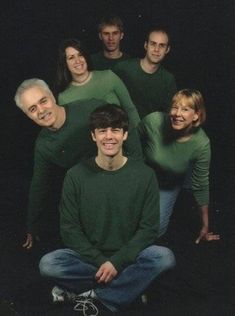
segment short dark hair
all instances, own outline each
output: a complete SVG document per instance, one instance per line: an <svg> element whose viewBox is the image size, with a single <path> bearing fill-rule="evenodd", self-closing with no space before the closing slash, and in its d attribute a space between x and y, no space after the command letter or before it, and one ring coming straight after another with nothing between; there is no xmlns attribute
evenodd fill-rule
<svg viewBox="0 0 235 316"><path fill-rule="evenodd" d="M107 26L117 26L119 28L120 32L123 32L123 22L119 16L115 15L110 15L108 16L104 16L100 21L98 25L98 31L101 32L104 27Z"/></svg>
<svg viewBox="0 0 235 316"><path fill-rule="evenodd" d="M88 71L92 70L92 65L90 57L86 48L82 42L74 38L71 38L63 40L59 47L59 51L58 58L57 67L56 88L57 92L62 92L69 84L72 80L72 76L69 70L68 69L66 61L66 55L65 51L67 47L72 47L80 52L81 55L85 58L87 65L87 67Z"/></svg>
<svg viewBox="0 0 235 316"><path fill-rule="evenodd" d="M128 129L129 124L128 117L128 116L125 110L119 106L114 104L106 104L97 108L91 113L90 118L90 129L93 133L95 129L100 128L106 128L110 127L115 128L122 128L124 132L129 130Z"/></svg>
<svg viewBox="0 0 235 316"><path fill-rule="evenodd" d="M147 31L145 37L145 42L148 42L149 41L149 37L151 33L156 32L158 32L166 34L168 38L168 46L170 46L171 42L171 40L168 28L166 26L160 25L154 25L156 26L151 26Z"/></svg>

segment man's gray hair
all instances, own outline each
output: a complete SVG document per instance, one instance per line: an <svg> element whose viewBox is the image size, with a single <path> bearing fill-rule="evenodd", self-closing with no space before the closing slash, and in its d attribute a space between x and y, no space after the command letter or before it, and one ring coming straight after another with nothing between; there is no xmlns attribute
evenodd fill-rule
<svg viewBox="0 0 235 316"><path fill-rule="evenodd" d="M23 81L19 86L16 91L16 93L14 99L16 103L17 106L23 110L23 105L21 102L21 95L27 90L36 86L38 86L42 88L46 91L52 94L52 93L49 87L46 82L40 79L36 78L31 78L33 79L28 79Z"/></svg>

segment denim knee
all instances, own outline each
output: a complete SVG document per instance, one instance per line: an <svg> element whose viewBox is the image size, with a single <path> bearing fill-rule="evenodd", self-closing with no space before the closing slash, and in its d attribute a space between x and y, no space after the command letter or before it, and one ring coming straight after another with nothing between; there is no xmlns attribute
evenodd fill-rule
<svg viewBox="0 0 235 316"><path fill-rule="evenodd" d="M176 261L173 251L166 247L160 247L164 249L160 250L162 251L162 261L164 265L166 270L174 268L175 264L176 266Z"/></svg>
<svg viewBox="0 0 235 316"><path fill-rule="evenodd" d="M163 270L166 270L174 267L176 263L174 254L171 250L165 247L153 245L145 249L141 252L139 256L139 260L143 260L147 262L158 269L159 269L159 266L162 266Z"/></svg>
<svg viewBox="0 0 235 316"><path fill-rule="evenodd" d="M42 257L39 263L39 267L40 273L42 276L49 277L56 277L57 275L56 263L54 251L52 252L47 254Z"/></svg>

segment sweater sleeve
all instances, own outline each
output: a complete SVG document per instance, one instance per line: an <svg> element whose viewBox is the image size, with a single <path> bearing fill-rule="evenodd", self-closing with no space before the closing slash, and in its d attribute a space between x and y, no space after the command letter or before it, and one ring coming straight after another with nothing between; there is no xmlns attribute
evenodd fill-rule
<svg viewBox="0 0 235 316"><path fill-rule="evenodd" d="M58 98L58 104L60 105L64 104L64 99L63 101L62 93L59 93Z"/></svg>
<svg viewBox="0 0 235 316"><path fill-rule="evenodd" d="M75 251L85 259L98 267L108 259L96 248L92 245L88 239L83 231L82 226L79 219L80 197L80 189L76 181L76 186L70 173L68 172L65 178L63 188L62 199L60 209L60 224L61 236L63 241L65 245Z"/></svg>
<svg viewBox="0 0 235 316"><path fill-rule="evenodd" d="M133 103L126 87L122 80L114 73L110 71L112 78L114 86L114 91L120 102L120 104L124 109L127 112L130 123L130 128L135 127L137 126L140 120L140 118L135 105Z"/></svg>
<svg viewBox="0 0 235 316"><path fill-rule="evenodd" d="M209 203L209 171L211 152L209 139L208 142L199 150L197 150L196 158L194 159L192 171L192 187L193 193L197 202L199 206L208 205Z"/></svg>
<svg viewBox="0 0 235 316"><path fill-rule="evenodd" d="M124 144L124 154L131 157L136 160L143 160L143 153L141 144L137 128L131 128L128 133L128 137Z"/></svg>
<svg viewBox="0 0 235 316"><path fill-rule="evenodd" d="M50 184L51 175L52 171L52 166L36 146L35 148L33 176L31 181L29 193L28 213L27 216L27 224L28 232L36 234L37 232L39 221L40 216L44 211L46 209Z"/></svg>
<svg viewBox="0 0 235 316"><path fill-rule="evenodd" d="M159 218L160 214L159 207L159 195L158 182L153 172L148 184L146 191L143 193L145 197L143 205L142 214L139 224L138 228L135 233L131 240L112 256L109 259L118 271L122 270L126 265L133 263L140 252L147 247L153 244L157 237L159 226Z"/></svg>

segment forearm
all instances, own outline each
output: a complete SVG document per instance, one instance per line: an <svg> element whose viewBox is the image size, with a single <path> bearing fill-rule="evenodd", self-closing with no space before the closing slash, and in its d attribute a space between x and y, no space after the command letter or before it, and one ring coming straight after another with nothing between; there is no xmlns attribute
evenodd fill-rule
<svg viewBox="0 0 235 316"><path fill-rule="evenodd" d="M208 229L209 225L209 217L208 213L209 213L208 209L208 205L203 205L205 206L200 206L201 217L202 227L204 227Z"/></svg>

